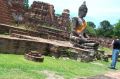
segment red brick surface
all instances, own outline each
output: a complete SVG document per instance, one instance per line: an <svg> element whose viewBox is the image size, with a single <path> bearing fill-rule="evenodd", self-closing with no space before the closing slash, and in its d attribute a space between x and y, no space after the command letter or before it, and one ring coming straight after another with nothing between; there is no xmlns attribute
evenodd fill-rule
<svg viewBox="0 0 120 79"><path fill-rule="evenodd" d="M5 0L0 0L0 23L11 24L12 20L12 18L9 8L7 4L7 1Z"/></svg>

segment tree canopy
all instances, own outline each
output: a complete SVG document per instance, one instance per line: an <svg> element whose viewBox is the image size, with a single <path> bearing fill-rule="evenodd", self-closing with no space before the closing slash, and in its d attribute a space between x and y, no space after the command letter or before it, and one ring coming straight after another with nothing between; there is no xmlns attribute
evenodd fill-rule
<svg viewBox="0 0 120 79"><path fill-rule="evenodd" d="M114 31L114 36L118 36L120 39L120 20L115 24Z"/></svg>
<svg viewBox="0 0 120 79"><path fill-rule="evenodd" d="M109 21L105 20L101 22L100 23L100 27L96 29L97 35L98 36L108 37L112 37L114 33L113 29L114 29L113 25L111 25Z"/></svg>
<svg viewBox="0 0 120 79"><path fill-rule="evenodd" d="M93 22L89 21L88 23L87 21L87 25L91 27L96 28L96 26Z"/></svg>
<svg viewBox="0 0 120 79"><path fill-rule="evenodd" d="M86 33L93 36L96 36L96 32L94 28L97 26L92 22L87 22L87 24Z"/></svg>

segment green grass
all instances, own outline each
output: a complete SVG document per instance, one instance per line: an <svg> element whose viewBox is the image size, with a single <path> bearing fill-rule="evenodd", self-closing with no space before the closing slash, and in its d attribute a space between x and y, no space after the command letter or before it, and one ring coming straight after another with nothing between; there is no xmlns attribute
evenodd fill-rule
<svg viewBox="0 0 120 79"><path fill-rule="evenodd" d="M112 53L112 48L109 48L101 46L98 48L103 51L105 51L105 53L110 54Z"/></svg>
<svg viewBox="0 0 120 79"><path fill-rule="evenodd" d="M99 61L97 61L89 63L78 62L78 61L67 59L69 60L64 60L63 58L57 59L55 59L51 57L45 57L45 59L43 63L35 62L26 60L23 55L4 54L0 54L0 79L45 79L46 77L46 75L41 72L44 70L46 70L54 72L59 75L64 77L64 78L68 79L72 78L71 79L78 77L84 77L97 75L106 73L106 72L111 70L106 67L108 67L110 63ZM120 63L118 63L118 69L120 69Z"/></svg>

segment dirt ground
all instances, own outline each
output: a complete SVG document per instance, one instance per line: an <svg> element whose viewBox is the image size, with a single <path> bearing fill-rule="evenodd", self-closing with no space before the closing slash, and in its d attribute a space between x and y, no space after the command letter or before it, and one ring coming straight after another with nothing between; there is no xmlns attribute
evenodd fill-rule
<svg viewBox="0 0 120 79"><path fill-rule="evenodd" d="M86 78L73 78L76 79L120 79L120 71L113 71L106 73L107 74L95 76ZM42 71L42 73L43 73L48 77L45 79L63 79L65 78L61 76L56 74L53 72L45 70L46 71Z"/></svg>
<svg viewBox="0 0 120 79"><path fill-rule="evenodd" d="M120 71L113 71L106 73L107 74L97 76L86 78L77 78L80 79L120 79Z"/></svg>

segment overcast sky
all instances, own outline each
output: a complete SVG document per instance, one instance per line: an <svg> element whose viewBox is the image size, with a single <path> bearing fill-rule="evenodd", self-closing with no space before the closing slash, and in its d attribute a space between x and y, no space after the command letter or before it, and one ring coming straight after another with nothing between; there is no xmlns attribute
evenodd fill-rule
<svg viewBox="0 0 120 79"><path fill-rule="evenodd" d="M86 21L90 21L94 22L97 26L99 26L99 22L104 21L102 20L106 20L110 21L111 24L113 24L117 23L120 18L120 0L29 0L29 2L31 5L33 1L41 1L49 3L54 5L55 11L55 13L61 14L64 8L65 9L69 9L70 11L70 13L71 17L78 16L78 10L79 6L84 2L82 1L86 1L86 4L88 8L88 12L86 17L85 19Z"/></svg>

